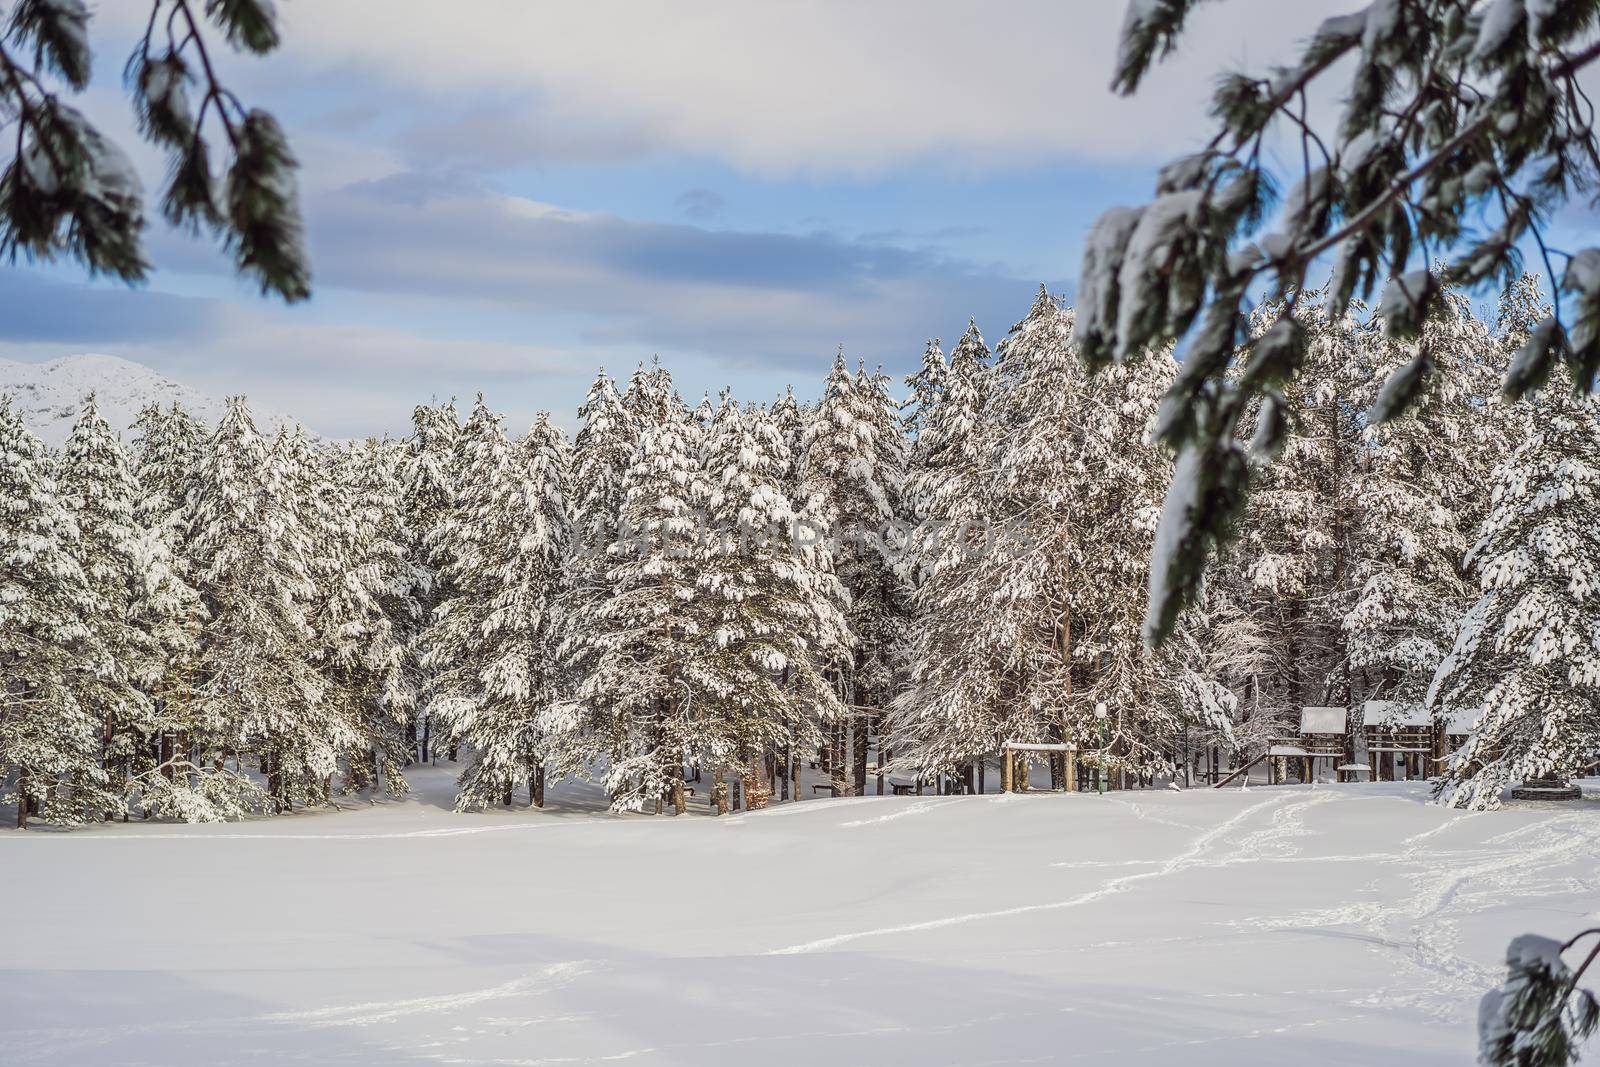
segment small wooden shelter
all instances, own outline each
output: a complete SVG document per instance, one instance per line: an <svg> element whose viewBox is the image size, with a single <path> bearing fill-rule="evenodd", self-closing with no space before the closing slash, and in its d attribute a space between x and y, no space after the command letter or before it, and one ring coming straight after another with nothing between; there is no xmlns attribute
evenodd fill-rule
<svg viewBox="0 0 1600 1067"><path fill-rule="evenodd" d="M1001 754L1002 792L1029 792L1029 757L1031 753L1063 754L1063 786L1065 792L1074 792L1077 787L1077 745L1071 742L1057 743L1033 743L1007 740L1001 744Z"/></svg>
<svg viewBox="0 0 1600 1067"><path fill-rule="evenodd" d="M1363 738L1365 742L1373 779L1409 780L1414 777L1426 778L1432 769L1427 765L1436 755L1435 725L1431 713L1420 704L1370 699L1362 705Z"/></svg>
<svg viewBox="0 0 1600 1067"><path fill-rule="evenodd" d="M1342 761L1345 754L1348 710L1341 706L1302 706L1299 727L1299 744L1306 752L1308 780L1313 778L1317 759L1327 759L1335 769Z"/></svg>

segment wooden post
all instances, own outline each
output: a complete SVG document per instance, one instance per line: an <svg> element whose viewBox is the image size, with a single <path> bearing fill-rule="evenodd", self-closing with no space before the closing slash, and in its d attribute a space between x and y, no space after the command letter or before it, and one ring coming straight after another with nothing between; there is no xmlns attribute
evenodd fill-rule
<svg viewBox="0 0 1600 1067"><path fill-rule="evenodd" d="M1001 756L1001 768L1002 782L1001 789L1003 793L1009 793L1013 791L1014 783L1014 770L1011 751L1003 746Z"/></svg>

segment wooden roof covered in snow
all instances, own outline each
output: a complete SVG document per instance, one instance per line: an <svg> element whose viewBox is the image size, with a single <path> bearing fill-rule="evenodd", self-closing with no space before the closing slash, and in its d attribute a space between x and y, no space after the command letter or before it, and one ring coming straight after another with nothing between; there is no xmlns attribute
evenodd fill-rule
<svg viewBox="0 0 1600 1067"><path fill-rule="evenodd" d="M1346 731L1347 709L1340 706L1306 706L1301 708L1300 731L1301 735L1316 734L1342 734Z"/></svg>
<svg viewBox="0 0 1600 1067"><path fill-rule="evenodd" d="M1427 727L1432 725L1432 717L1426 708L1419 704L1393 701L1370 700L1363 703L1363 726L1404 728Z"/></svg>

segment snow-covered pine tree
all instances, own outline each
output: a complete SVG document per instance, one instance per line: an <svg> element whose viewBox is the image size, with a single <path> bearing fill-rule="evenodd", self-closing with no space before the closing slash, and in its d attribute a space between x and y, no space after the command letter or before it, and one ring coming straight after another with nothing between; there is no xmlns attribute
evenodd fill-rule
<svg viewBox="0 0 1600 1067"><path fill-rule="evenodd" d="M805 424L802 492L835 543L834 568L849 598L846 615L851 639L850 654L832 668L850 717L836 727L825 755L829 770L859 793L865 788L868 737L884 704L893 697L901 655L907 591L896 569L895 526L903 517L905 449L895 401L888 393L884 377L848 372L841 348L827 378L817 413Z"/></svg>
<svg viewBox="0 0 1600 1067"><path fill-rule="evenodd" d="M1264 737L1296 728L1301 705L1351 704L1352 692L1344 617L1350 605L1352 542L1358 511L1355 475L1363 454L1366 401L1371 399L1374 334L1350 314L1329 322L1311 293L1302 295L1294 321L1304 336L1304 373L1258 405L1250 449L1253 492L1239 539L1217 569L1235 569L1247 577L1251 591L1248 608L1276 638L1273 670L1260 678L1259 721L1246 726L1246 732ZM1266 309L1256 323L1266 329L1276 309Z"/></svg>
<svg viewBox="0 0 1600 1067"><path fill-rule="evenodd" d="M1439 313L1425 325L1420 342L1433 368L1421 387L1426 395L1406 413L1388 422L1364 421L1361 458L1350 473L1356 507L1348 585L1359 592L1342 620L1357 688L1365 695L1420 707L1435 672L1453 643L1455 623L1473 601L1461 563L1488 505L1488 487L1494 463L1508 451L1504 410L1498 396L1504 361L1493 338L1458 294L1448 292ZM1384 384L1415 357L1417 347L1373 337L1365 347L1370 375L1361 398L1376 404Z"/></svg>
<svg viewBox="0 0 1600 1067"><path fill-rule="evenodd" d="M469 751L472 760L460 776L457 805L461 810L511 802L514 788L527 784L530 804L542 805L549 748L546 739L557 698L557 665L553 619L572 529L567 499L571 452L561 432L542 414L522 440L511 446L480 400L464 432L468 460L458 505L462 549L450 574L456 594L439 608L437 644L430 647L430 657L454 656L452 665L439 664L449 695L436 708L444 736Z"/></svg>
<svg viewBox="0 0 1600 1067"><path fill-rule="evenodd" d="M1130 358L1095 375L1082 422L1083 434L1077 465L1083 473L1074 492L1077 528L1086 538L1079 551L1081 563L1070 579L1075 617L1085 624L1073 641L1073 659L1083 669L1085 703L1106 705L1110 752L1101 750L1097 762L1120 777L1123 771L1148 781L1152 776L1173 774L1180 759L1187 730L1197 727L1205 734L1228 737L1236 704L1234 695L1206 672L1208 653L1193 637L1191 617L1180 619L1167 643L1153 652L1143 642L1140 629L1147 601L1146 583L1164 491L1172 477L1172 463L1150 432L1159 407L1179 368L1168 351Z"/></svg>
<svg viewBox="0 0 1600 1067"><path fill-rule="evenodd" d="M971 322L951 354L949 368L944 371L935 403L919 419L913 455L912 474L906 489L910 510L919 522L932 523L932 530L981 517L986 443L981 429L993 377L989 351L975 322Z"/></svg>
<svg viewBox="0 0 1600 1067"><path fill-rule="evenodd" d="M512 460L510 442L502 429L500 416L489 409L481 393L455 441L455 492L449 510L429 533L429 556L443 561L435 577L448 593L434 609L421 638L421 666L430 679L424 698L424 714L441 736L434 739L435 750L450 732L445 723L469 717L481 695L477 629L484 606L466 583L474 562L493 557L489 522L496 500L504 494ZM502 788L502 799L508 795L510 788Z"/></svg>
<svg viewBox="0 0 1600 1067"><path fill-rule="evenodd" d="M925 770L961 771L1008 739L1041 742L1071 741L1105 767L1147 774L1172 768L1184 723L1203 721L1224 732L1233 696L1210 679L1190 642L1183 655L1147 653L1138 638L1144 568L1167 462L1147 438L1147 426L1173 369L1167 357L1127 363L1087 381L1072 340L1072 317L1042 288L1031 310L1001 343L988 400L974 422L954 383L924 436L941 437L943 420L977 442L939 452L951 466L929 468L922 480L930 518L983 523L963 536L943 525L923 540L925 581L918 591L911 683L894 707L894 748L900 760ZM1103 751L1093 709L1103 701L1109 711L1107 744ZM1059 782L1067 767L1053 757L1052 776Z"/></svg>
<svg viewBox="0 0 1600 1067"><path fill-rule="evenodd" d="M865 401L865 414L875 448L874 465L879 472L889 507L889 517L877 531L869 533L869 545L876 553L871 576L862 575L850 598L855 653L852 678L855 709L865 728L855 732L854 771L856 791L865 792L868 760L867 736L875 738L882 759L885 709L903 687L906 673L907 631L912 612L911 593L904 566L909 554L911 516L905 493L907 444L899 418L901 405L891 392L892 379L880 368L871 376L858 366L855 396ZM877 789L884 789L881 773Z"/></svg>
<svg viewBox="0 0 1600 1067"><path fill-rule="evenodd" d="M146 816L193 822L221 821L240 818L265 807L265 794L247 775L228 767L220 757L232 740L216 734L213 724L193 700L202 631L207 614L198 594L184 578L170 548L172 524L161 529L144 531L138 543L140 554L130 618L143 637L147 653L140 661L136 681L153 702L158 739L154 762L128 784L128 804Z"/></svg>
<svg viewBox="0 0 1600 1067"><path fill-rule="evenodd" d="M400 473L403 488L402 511L408 536L406 554L411 563L415 586L408 595L416 600L417 614L413 621L395 620L401 627L398 637L405 652L405 665L410 687L417 693L418 720L409 729L419 762L427 759L431 748L431 723L424 711L434 686L431 674L423 665L423 635L439 603L446 597L447 587L442 575L451 557L449 538L444 528L453 508L458 480L456 447L461 430L454 401L441 406L419 405L413 411L413 433L406 441L406 451Z"/></svg>
<svg viewBox="0 0 1600 1067"><path fill-rule="evenodd" d="M242 397L232 397L205 451L194 491L190 494L186 517L196 585L209 613L202 636L193 701L196 715L218 747L211 759L253 751L261 760L275 809L286 811L296 802L320 797L325 779L337 769L337 755L348 748L351 738L329 728L324 716L326 683L307 659L314 639L303 608L315 592L307 571L303 529L292 490L298 478L286 446L268 452Z"/></svg>
<svg viewBox="0 0 1600 1067"><path fill-rule="evenodd" d="M913 442L917 440L923 427L931 418L944 393L949 369L938 338L932 338L927 341L919 370L903 379L909 392L903 404L903 425L907 438ZM922 465L914 445L907 465L913 471Z"/></svg>
<svg viewBox="0 0 1600 1067"><path fill-rule="evenodd" d="M780 482L791 461L779 427L767 412L741 409L726 393L714 419L705 465L711 485L709 508L713 534L697 579L710 639L704 657L692 670L709 694L704 703L715 717L715 745L710 754L720 777L725 766L736 762L745 781L747 798L756 803L773 791L766 770L769 756L787 762L793 750L815 749L821 738L817 723L836 720L843 710L820 665L836 661L847 645L847 629L840 607L844 596L826 556L827 546L807 537Z"/></svg>
<svg viewBox="0 0 1600 1067"><path fill-rule="evenodd" d="M17 826L26 827L30 813L54 824L75 825L118 809L122 801L103 767L103 718L77 696L86 677L108 677L114 669L87 620L95 619L99 604L74 556L78 531L71 515L61 504L43 446L25 427L7 397L0 395L0 766L9 785L3 800L17 805Z"/></svg>
<svg viewBox="0 0 1600 1067"><path fill-rule="evenodd" d="M641 362L630 377L628 386L622 397L623 405L635 423L636 440L646 427L659 426L672 417L688 416L688 412L674 389L670 374L655 357L648 366Z"/></svg>
<svg viewBox="0 0 1600 1067"><path fill-rule="evenodd" d="M557 605L557 655L566 678L581 680L588 652L587 635L609 594L610 549L617 539L625 476L637 443L640 424L602 367L578 410L580 425L573 442L571 487L572 529L563 594ZM606 751L604 740L594 735L598 725L608 718L606 710L568 703L563 721L552 721L550 769L559 773L583 773L590 761Z"/></svg>
<svg viewBox="0 0 1600 1067"><path fill-rule="evenodd" d="M307 733L320 735L331 747L333 767L309 788L307 799L330 803L334 789L333 777L353 762L359 766L369 759L371 748L364 735L357 678L336 664L354 665L358 642L342 632L347 626L357 630L374 625L365 613L376 609L369 596L347 597L347 582L358 573L347 534L353 534L349 497L338 483L335 451L313 447L301 425L280 427L267 454L267 499L277 505L270 513L280 525L283 552L300 556L306 578L301 608L313 638L305 657L326 680L321 703L307 714Z"/></svg>
<svg viewBox="0 0 1600 1067"><path fill-rule="evenodd" d="M893 706L891 733L896 760L924 772L961 772L1007 740L1060 741L1071 695L1070 646L1062 645L1063 577L1079 547L1070 506L1076 481L1077 425L1086 384L1070 344L1071 318L1043 290L1029 314L1000 345L1006 388L985 397L981 377L989 373L971 337L962 339L942 397L922 424L915 444L920 463L910 479L920 521L915 560L921 580L916 593L909 685ZM1026 513L1034 522L1009 537L1006 522ZM1006 439L989 427L1010 425L1016 434Z"/></svg>
<svg viewBox="0 0 1600 1067"><path fill-rule="evenodd" d="M1476 708L1476 723L1465 745L1452 756L1438 791L1441 803L1474 810L1498 807L1505 786L1530 779L1565 779L1594 762L1600 741L1600 529L1600 403L1586 394L1577 397L1564 377L1521 405L1521 442L1495 473L1491 507L1468 557L1482 595L1461 619L1452 651L1440 666L1427 695L1430 706Z"/></svg>
<svg viewBox="0 0 1600 1067"><path fill-rule="evenodd" d="M323 498L323 525L315 534L326 543L314 553L313 577L319 587L311 623L318 636L318 663L330 682L327 700L344 705L338 717L355 725L358 742L344 754L346 787L402 794L409 788L402 771L413 747L408 731L414 720L415 694L406 671L399 633L414 622L418 609L414 595L419 580L403 550L408 536L404 525L396 452L386 442L370 439L360 445L327 450L315 458L318 469L313 493Z"/></svg>
<svg viewBox="0 0 1600 1067"><path fill-rule="evenodd" d="M77 698L103 722L103 763L112 789L121 790L129 779L146 770L153 761L150 742L156 732L152 702L133 682L143 671L142 660L151 653L144 636L130 621L142 558L141 533L134 510L140 490L118 438L99 410L95 395L89 394L70 433L60 461L59 495L80 532L72 547L94 601L93 611L84 617L107 660L107 671L85 677Z"/></svg>
<svg viewBox="0 0 1600 1067"><path fill-rule="evenodd" d="M804 436L808 413L796 400L792 387L786 387L784 395L776 399L770 410L771 419L784 444L788 459L781 477L781 483L793 506L798 510L803 506L806 496L802 490Z"/></svg>
<svg viewBox="0 0 1600 1067"><path fill-rule="evenodd" d="M235 747L236 739L194 702L202 633L208 612L193 584L194 567L188 555L187 500L196 485L209 434L203 423L175 402L166 410L150 404L138 416L134 451L141 494L135 512L141 526L130 619L145 641L147 654L139 661L136 681L153 702L158 737L154 744L153 763L129 784L129 804L148 816L192 822L232 820L265 807L265 795L248 776L229 766L218 755Z"/></svg>
<svg viewBox="0 0 1600 1067"><path fill-rule="evenodd" d="M166 410L152 403L141 410L134 424L135 437L132 455L141 490L136 507L136 516L141 527L153 529L178 520L183 511L187 497L201 464L201 458L209 432L201 421L175 402Z"/></svg>
<svg viewBox="0 0 1600 1067"><path fill-rule="evenodd" d="M716 416L717 408L712 402L708 392L705 392L693 412L693 418L696 425L703 434L709 433Z"/></svg>
<svg viewBox="0 0 1600 1067"><path fill-rule="evenodd" d="M673 409L670 391L656 375L653 382L641 372L628 390L643 430L624 478L624 498L619 517L619 537L610 550L609 595L584 622L572 658L582 672L578 698L598 714L594 739L611 761L607 784L615 809L659 809L669 790L676 810L684 810L682 767L705 750L699 703L705 691L695 669L708 641L700 620L698 577L703 555L701 522L693 501L704 499L706 492L691 419Z"/></svg>
<svg viewBox="0 0 1600 1067"><path fill-rule="evenodd" d="M592 610L606 595L607 549L616 539L618 517L622 502L622 483L636 443L636 428L611 378L601 369L577 412L581 423L572 447L573 539L566 613L577 619Z"/></svg>

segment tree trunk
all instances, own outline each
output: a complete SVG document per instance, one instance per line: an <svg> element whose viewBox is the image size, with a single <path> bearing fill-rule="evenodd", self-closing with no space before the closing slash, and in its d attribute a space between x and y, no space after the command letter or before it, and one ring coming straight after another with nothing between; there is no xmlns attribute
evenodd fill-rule
<svg viewBox="0 0 1600 1067"><path fill-rule="evenodd" d="M769 780L765 772L766 761L762 759L753 759L747 763L743 793L746 810L758 810L766 808L772 791L768 784Z"/></svg>
<svg viewBox="0 0 1600 1067"><path fill-rule="evenodd" d="M853 721L853 795L861 796L866 795L868 755L868 737L872 718L866 713L861 711Z"/></svg>
<svg viewBox="0 0 1600 1067"><path fill-rule="evenodd" d="M534 805L541 809L545 806L547 773L546 766L541 762L535 767L533 782Z"/></svg>
<svg viewBox="0 0 1600 1067"><path fill-rule="evenodd" d="M715 811L718 816L726 815L729 811L728 788L722 767L718 765L713 778L712 796L714 803Z"/></svg>
<svg viewBox="0 0 1600 1067"><path fill-rule="evenodd" d="M281 767L281 762L273 753L265 752L261 756L262 768L267 777L268 791L272 799L274 814L282 814L284 809L283 799L285 791Z"/></svg>
<svg viewBox="0 0 1600 1067"><path fill-rule="evenodd" d="M685 786L682 770L680 767L678 772L673 781L673 806L675 815L685 815L687 808Z"/></svg>

